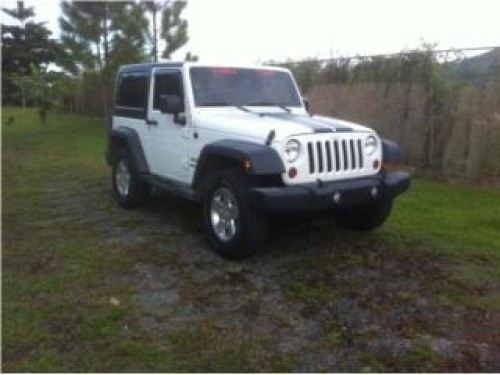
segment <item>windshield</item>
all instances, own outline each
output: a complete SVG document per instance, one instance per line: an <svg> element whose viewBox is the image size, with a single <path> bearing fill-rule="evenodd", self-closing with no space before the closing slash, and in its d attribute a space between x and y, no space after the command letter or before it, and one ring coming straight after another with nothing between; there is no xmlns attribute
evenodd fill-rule
<svg viewBox="0 0 500 375"><path fill-rule="evenodd" d="M302 104L290 75L286 72L267 69L255 69L208 67L191 67L190 72L196 106L280 106L301 107Z"/></svg>

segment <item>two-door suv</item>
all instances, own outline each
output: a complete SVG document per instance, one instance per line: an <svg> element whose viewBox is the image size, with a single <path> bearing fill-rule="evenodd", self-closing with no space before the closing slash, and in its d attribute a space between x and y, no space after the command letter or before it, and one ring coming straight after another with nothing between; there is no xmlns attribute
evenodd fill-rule
<svg viewBox="0 0 500 375"><path fill-rule="evenodd" d="M341 120L308 114L307 101L300 96L295 80L287 69L267 66L240 67L208 65L184 62L125 65L118 70L106 161L112 166L112 186L115 199L122 207L137 207L145 203L152 187L164 189L184 198L202 203L204 224L212 247L223 257L242 258L258 250L266 239L269 214L285 214L289 217L302 217L301 213L323 213L343 227L356 230L371 230L381 225L390 213L393 199L409 187L409 176L406 172L386 170L385 165L400 161L399 145L381 138L370 128Z"/></svg>

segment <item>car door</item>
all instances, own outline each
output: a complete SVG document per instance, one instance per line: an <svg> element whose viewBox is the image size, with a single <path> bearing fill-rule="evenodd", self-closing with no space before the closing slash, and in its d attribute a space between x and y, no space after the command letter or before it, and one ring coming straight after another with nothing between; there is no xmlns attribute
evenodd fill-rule
<svg viewBox="0 0 500 375"><path fill-rule="evenodd" d="M160 96L165 94L174 95L179 95L184 103L184 95L182 73L181 69L169 68L155 68L152 73L147 118L146 123L148 128L147 137L148 146L147 151L150 169L153 174L166 178L184 182L187 180L188 168L188 139L187 126L174 121L174 115L160 112L159 108Z"/></svg>

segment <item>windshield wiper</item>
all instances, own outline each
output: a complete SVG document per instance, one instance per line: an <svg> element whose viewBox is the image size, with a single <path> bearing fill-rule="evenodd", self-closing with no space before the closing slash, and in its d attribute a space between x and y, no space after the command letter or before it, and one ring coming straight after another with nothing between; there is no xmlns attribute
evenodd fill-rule
<svg viewBox="0 0 500 375"><path fill-rule="evenodd" d="M249 113L256 113L247 108L243 105L235 105L235 107L242 111Z"/></svg>
<svg viewBox="0 0 500 375"><path fill-rule="evenodd" d="M246 105L249 106L275 106L280 108L288 113L292 112L291 111L289 108L284 105L276 103L268 102L253 102Z"/></svg>
<svg viewBox="0 0 500 375"><path fill-rule="evenodd" d="M282 109L288 113L292 112L291 111L289 108L283 105L275 105L277 106L281 109Z"/></svg>
<svg viewBox="0 0 500 375"><path fill-rule="evenodd" d="M224 102L211 102L209 103L204 104L201 106L208 107L213 107L220 106L229 107L233 107L233 106L242 111L249 113L256 113L247 108L243 105L237 105L232 103Z"/></svg>

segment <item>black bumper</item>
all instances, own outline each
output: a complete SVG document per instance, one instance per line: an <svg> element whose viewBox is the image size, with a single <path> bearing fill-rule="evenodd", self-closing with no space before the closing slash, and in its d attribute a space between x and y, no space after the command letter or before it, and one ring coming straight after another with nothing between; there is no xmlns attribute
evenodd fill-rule
<svg viewBox="0 0 500 375"><path fill-rule="evenodd" d="M299 211L324 211L346 206L366 203L380 199L391 199L407 190L410 184L410 179L408 173L399 171L386 174L351 180L331 182L319 184L311 184L298 186L276 187L254 188L250 193L251 205L261 211L272 213Z"/></svg>

